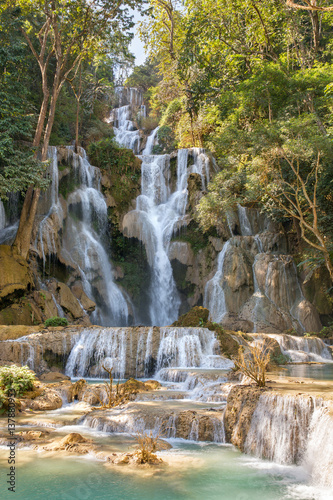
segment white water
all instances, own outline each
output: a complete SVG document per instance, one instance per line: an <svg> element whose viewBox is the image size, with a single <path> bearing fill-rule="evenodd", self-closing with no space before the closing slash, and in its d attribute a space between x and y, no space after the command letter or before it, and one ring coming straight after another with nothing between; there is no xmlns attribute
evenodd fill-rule
<svg viewBox="0 0 333 500"><path fill-rule="evenodd" d="M183 328L169 327L160 329L161 338L157 356L157 370L164 368L183 367L181 368L193 367L216 368L224 369L232 367L233 363L223 357L218 355L218 342L213 331L203 328Z"/></svg>
<svg viewBox="0 0 333 500"><path fill-rule="evenodd" d="M204 297L204 307L208 308L210 312L210 317L212 321L216 322L220 322L223 318L227 311L224 291L223 286L224 264L227 253L230 248L230 244L228 240L224 245L222 251L219 253L217 266L217 270L213 278L206 283Z"/></svg>
<svg viewBox="0 0 333 500"><path fill-rule="evenodd" d="M73 166L78 182L78 188L68 196L68 215L62 250L67 259L72 262L74 266L78 268L80 273L84 291L88 296L98 304L92 317L94 321L106 326L112 325L116 326L127 325L129 313L127 301L119 288L114 281L112 268L103 240L107 226L107 205L99 187L100 179L100 171L90 164L83 149L79 154L72 152L73 158Z"/></svg>
<svg viewBox="0 0 333 500"><path fill-rule="evenodd" d="M331 352L320 338L300 337L283 334L281 335L268 334L266 335L274 339L279 343L282 353L289 357L292 362L333 362Z"/></svg>
<svg viewBox="0 0 333 500"><path fill-rule="evenodd" d="M333 456L333 434L332 403L307 396L300 396L269 394L261 395L252 418L250 429L245 442L245 452L282 464L291 464L296 463L303 466L310 475L312 484L324 487L333 487L333 476L332 472Z"/></svg>
<svg viewBox="0 0 333 500"><path fill-rule="evenodd" d="M48 169L51 181L48 191L50 198L50 208L48 212L39 224L35 245L41 255L43 263L43 272L45 272L46 259L56 255L59 251L57 236L58 230L61 225L63 217L63 211L60 203L58 194L59 182L59 177L57 157L57 148L53 146L48 148L48 156L50 163Z"/></svg>
<svg viewBox="0 0 333 500"><path fill-rule="evenodd" d="M5 209L2 201L0 199L0 230L3 230L6 226L6 218Z"/></svg>

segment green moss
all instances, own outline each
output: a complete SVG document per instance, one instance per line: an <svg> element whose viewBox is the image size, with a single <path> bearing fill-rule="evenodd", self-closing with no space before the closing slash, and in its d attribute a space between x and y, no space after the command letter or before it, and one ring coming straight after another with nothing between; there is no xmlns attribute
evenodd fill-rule
<svg viewBox="0 0 333 500"><path fill-rule="evenodd" d="M46 320L45 323L44 322L46 328L51 327L63 326L67 326L68 324L68 320L65 318L58 317L56 316L57 317L52 317Z"/></svg>
<svg viewBox="0 0 333 500"><path fill-rule="evenodd" d="M91 163L101 169L103 173L108 176L111 186L109 191L115 200L118 212L122 213L126 212L131 201L139 194L141 175L141 162L134 154L131 150L119 147L112 138L105 138L95 143L91 143L88 148L88 152Z"/></svg>
<svg viewBox="0 0 333 500"><path fill-rule="evenodd" d="M191 220L189 224L186 229L178 232L172 237L172 241L182 241L186 242L190 244L195 255L201 250L205 249L209 244L209 236L216 236L215 229L204 233L201 229L196 221Z"/></svg>
<svg viewBox="0 0 333 500"><path fill-rule="evenodd" d="M205 326L208 321L209 311L208 309L198 306L196 306L186 313L180 316L177 321L175 321L171 326L184 327L194 327Z"/></svg>

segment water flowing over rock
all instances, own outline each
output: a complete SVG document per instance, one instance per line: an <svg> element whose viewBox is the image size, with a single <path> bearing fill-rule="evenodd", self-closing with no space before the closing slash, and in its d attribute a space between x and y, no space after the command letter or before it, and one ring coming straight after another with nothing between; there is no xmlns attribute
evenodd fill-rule
<svg viewBox="0 0 333 500"><path fill-rule="evenodd" d="M266 217L259 214L257 210L238 206L238 225L236 224L241 235L234 235L236 230L231 228L232 236L224 245L218 257L216 274L207 282L205 289L204 306L210 310L212 321L225 322L230 328L230 314L236 314L239 320L249 321L253 323L253 332L281 332L294 328L297 332L312 331L319 331L321 326L317 312L310 302L304 298L298 278L295 264L291 256L286 253L286 243L283 236Z"/></svg>
<svg viewBox="0 0 333 500"><path fill-rule="evenodd" d="M151 155L156 136L157 130L156 128L147 140L147 144L142 157L142 184L141 195L137 198L136 210L126 214L123 220L123 232L128 237L135 237L144 243L151 271L150 300L150 316L152 324L162 326L169 324L177 319L180 305L180 300L173 274L170 258L170 244L173 233L184 223L187 201L187 181L190 173L197 173L201 178L203 188L209 180L209 159L203 150L199 148L179 150L177 158L177 171L176 186L173 192L171 186L170 155ZM189 153L193 159L193 164L188 167Z"/></svg>
<svg viewBox="0 0 333 500"><path fill-rule="evenodd" d="M43 268L45 272L46 261L50 261L57 255L60 261L64 262L75 271L77 278L81 283L84 294L97 305L91 316L93 322L105 325L128 325L129 308L127 299L114 281L113 272L104 238L107 225L107 207L106 202L100 190L100 171L91 165L84 150L80 149L79 154L75 153L72 147L67 147L62 154L66 156L66 163L72 165L71 177L74 188L68 196L66 201L61 203L59 197L59 180L58 155L56 147L51 147L48 152L51 160L49 168L52 181L49 190L49 196L41 198L41 208L49 199L49 208L39 224L35 244L39 255L43 262ZM82 310L81 316L85 314L84 306L80 306ZM63 208L64 202L66 209L66 214ZM80 316L74 313L74 318Z"/></svg>
<svg viewBox="0 0 333 500"><path fill-rule="evenodd" d="M284 334L282 335L274 335L272 334L267 336L275 339L279 343L282 353L289 357L294 362L333 362L332 353L321 339L316 337L313 338L309 337L306 338L293 336Z"/></svg>

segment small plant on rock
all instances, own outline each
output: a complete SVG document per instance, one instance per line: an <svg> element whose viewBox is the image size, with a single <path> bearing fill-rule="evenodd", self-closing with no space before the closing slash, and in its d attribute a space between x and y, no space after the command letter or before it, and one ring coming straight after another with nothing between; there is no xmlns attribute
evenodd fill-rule
<svg viewBox="0 0 333 500"><path fill-rule="evenodd" d="M56 316L57 317L52 317L46 320L44 324L46 328L51 327L64 326L68 326L68 320L65 318L58 317Z"/></svg>
<svg viewBox="0 0 333 500"><path fill-rule="evenodd" d="M239 346L238 355L232 357L233 361L240 372L256 382L258 387L265 387L266 383L266 374L268 365L271 359L271 354L273 350L273 343L269 342L263 343L256 343L252 345L249 344L245 350L244 346Z"/></svg>
<svg viewBox="0 0 333 500"><path fill-rule="evenodd" d="M138 447L135 454L137 458L137 463L142 464L158 464L164 462L157 457L156 453L163 442L159 442L159 441L163 434L163 423L158 431L154 430L138 430L134 437L137 441Z"/></svg>

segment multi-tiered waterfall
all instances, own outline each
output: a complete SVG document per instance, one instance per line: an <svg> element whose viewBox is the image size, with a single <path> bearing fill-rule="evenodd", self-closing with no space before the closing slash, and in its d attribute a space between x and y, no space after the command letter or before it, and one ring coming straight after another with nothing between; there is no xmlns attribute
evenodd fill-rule
<svg viewBox="0 0 333 500"><path fill-rule="evenodd" d="M296 267L292 257L287 252L287 243L282 231L256 209L249 209L238 205L238 210L229 217L229 224L230 238L224 244L223 248L218 257L216 274L207 282L205 289L204 304L210 311L212 320L228 324L229 315L235 314L242 321L250 321L253 325L251 332L279 332L293 329L300 333L307 331L318 331L320 327L320 322L315 309L304 297L298 279Z"/></svg>
<svg viewBox="0 0 333 500"><path fill-rule="evenodd" d="M128 213L123 220L124 234L129 237L136 237L145 245L148 261L151 271L150 298L149 312L151 324L156 325L168 325L178 318L180 302L168 254L171 238L175 230L185 224L184 220L187 201L187 180L190 173L197 173L201 175L203 189L209 179L209 160L204 151L198 148L179 150L177 160L177 176L175 189L171 188L170 155L153 155L152 150L157 138L157 127L148 138L145 149L140 157L142 161L141 195L137 198L136 209ZM129 91L130 103L112 111L117 141L121 144L132 148L135 153L139 150L139 131L135 130L133 122L129 120L131 109L141 103L136 93Z"/></svg>
<svg viewBox="0 0 333 500"><path fill-rule="evenodd" d="M57 159L57 150L54 146L49 149L50 164L49 168L52 181L50 187L50 208L39 224L36 240L36 248L43 261L44 271L46 261L57 255L76 271L78 277L87 296L96 302L97 306L92 318L97 324L119 326L128 324L129 311L127 301L119 288L114 282L112 268L107 250L107 245L105 235L107 227L107 206L100 189L100 172L96 167L91 166L83 149L76 154L72 147L67 147L67 161L72 163L73 191L68 195L66 207L67 212L65 221L62 206L58 197L59 175Z"/></svg>

